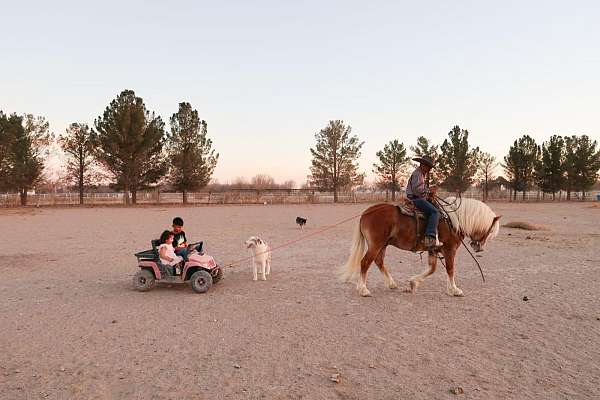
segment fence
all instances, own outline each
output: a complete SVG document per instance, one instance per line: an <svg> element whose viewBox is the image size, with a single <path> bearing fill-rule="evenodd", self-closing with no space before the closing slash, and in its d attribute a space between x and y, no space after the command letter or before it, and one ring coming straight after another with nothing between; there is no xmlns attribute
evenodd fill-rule
<svg viewBox="0 0 600 400"><path fill-rule="evenodd" d="M287 189L283 190L234 190L223 192L198 192L188 193L188 203L197 205L228 204L282 204L333 203L334 197L333 192L323 192L301 189ZM27 206L46 206L79 205L79 193L63 193L27 194ZM183 193L161 192L155 190L137 192L137 204L183 204ZM355 191L351 192L338 193L338 202L345 203L371 203L391 200L391 193L381 192L365 192ZM84 193L84 205L121 205L125 203L123 193ZM537 192L525 192L525 197L520 191L515 199L520 202L552 201L552 195L544 194ZM0 207L20 207L20 199L18 194L0 194ZM488 201L512 201L511 193L507 190L489 192ZM571 201L597 201L600 191L586 192L585 197L580 193L571 193ZM470 190L461 195L482 200L482 191ZM566 201L566 192L556 193L556 201ZM443 197L451 194L440 191L439 195ZM397 192L397 200L404 195Z"/></svg>

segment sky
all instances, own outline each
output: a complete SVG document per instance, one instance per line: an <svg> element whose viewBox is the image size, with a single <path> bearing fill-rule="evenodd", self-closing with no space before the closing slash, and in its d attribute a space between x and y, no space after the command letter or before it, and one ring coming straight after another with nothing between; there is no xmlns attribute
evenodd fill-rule
<svg viewBox="0 0 600 400"><path fill-rule="evenodd" d="M371 180L375 153L394 138L409 146L422 134L440 145L455 124L469 131L471 143L501 159L517 137L527 133L541 143L553 135L586 134L600 141L600 2L594 1L292 1L59 1L9 1L3 2L0 29L0 109L7 113L30 113L46 117L54 134L62 134L71 122L92 123L122 90L131 89L167 123L182 101L190 102L208 124L208 134L221 158L213 176L221 183L262 173L271 175L279 182L290 179L301 185L308 175L315 134L331 120L342 119L364 143L359 167Z"/></svg>

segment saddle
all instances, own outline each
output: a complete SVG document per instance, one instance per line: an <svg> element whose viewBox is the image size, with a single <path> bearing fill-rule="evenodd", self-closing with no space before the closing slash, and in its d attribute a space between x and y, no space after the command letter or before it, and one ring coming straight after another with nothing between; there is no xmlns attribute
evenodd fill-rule
<svg viewBox="0 0 600 400"><path fill-rule="evenodd" d="M405 215L411 217L415 218L416 227L415 238L415 242L411 251L417 251L419 244L424 238L420 231L420 224L427 220L426 214L416 208L414 204L410 199L404 198L402 202L396 205L400 213ZM441 213L441 219L446 219L445 213Z"/></svg>
<svg viewBox="0 0 600 400"><path fill-rule="evenodd" d="M402 203L396 205L400 212L405 215L408 216L412 217L416 217L419 219L426 219L426 215L415 207L414 203L410 200L406 198L404 198Z"/></svg>

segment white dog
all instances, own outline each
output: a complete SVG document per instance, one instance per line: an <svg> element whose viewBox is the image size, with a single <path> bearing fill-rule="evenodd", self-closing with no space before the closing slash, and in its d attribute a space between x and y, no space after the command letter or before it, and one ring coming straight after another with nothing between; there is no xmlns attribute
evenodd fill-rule
<svg viewBox="0 0 600 400"><path fill-rule="evenodd" d="M266 280L266 275L270 275L271 257L271 251L269 246L262 239L257 236L251 236L245 243L246 246L250 251L252 255L253 273L253 279L255 282L258 278L257 273L257 267L259 264L261 269L260 271L262 275L262 280Z"/></svg>

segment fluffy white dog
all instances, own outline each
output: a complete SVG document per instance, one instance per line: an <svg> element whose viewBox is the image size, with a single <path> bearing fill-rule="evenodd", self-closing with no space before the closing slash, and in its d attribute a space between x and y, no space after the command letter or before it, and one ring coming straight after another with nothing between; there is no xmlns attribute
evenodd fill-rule
<svg viewBox="0 0 600 400"><path fill-rule="evenodd" d="M245 243L246 246L250 251L252 255L253 273L253 279L255 282L258 278L257 273L257 268L260 264L260 271L262 276L262 280L266 280L266 275L270 275L271 257L271 251L269 246L260 237L256 236L251 236Z"/></svg>

